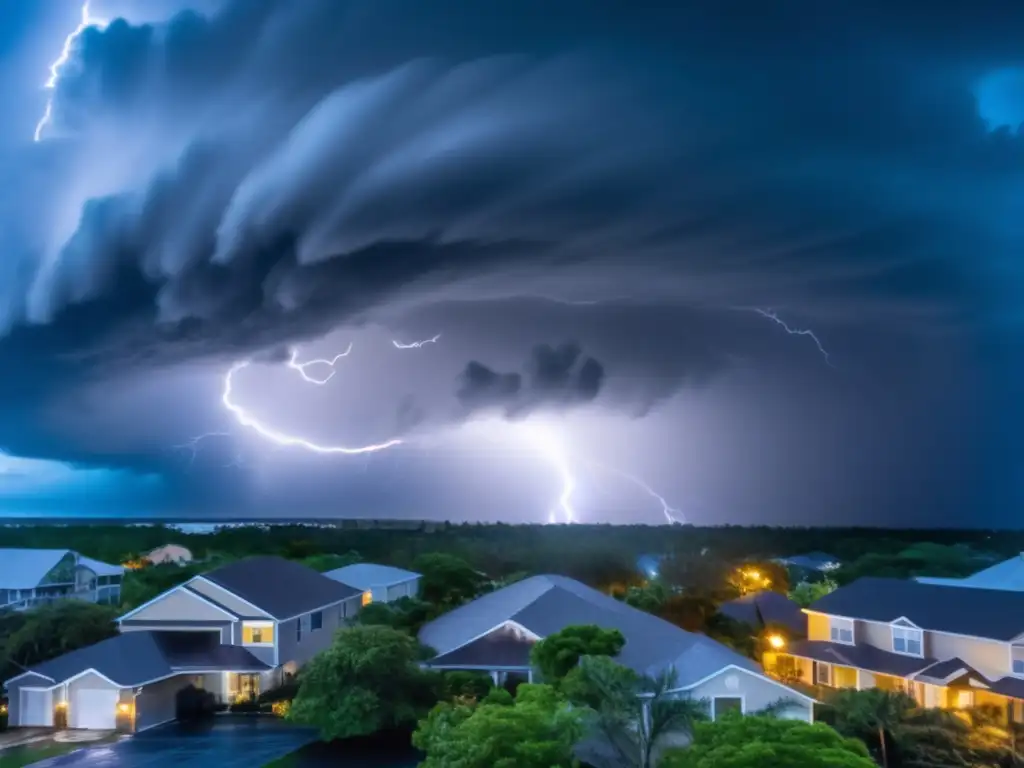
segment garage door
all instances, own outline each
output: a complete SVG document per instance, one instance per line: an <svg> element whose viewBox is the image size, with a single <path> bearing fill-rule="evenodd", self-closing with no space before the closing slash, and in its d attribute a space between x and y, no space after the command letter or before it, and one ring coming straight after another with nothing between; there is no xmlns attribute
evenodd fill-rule
<svg viewBox="0 0 1024 768"><path fill-rule="evenodd" d="M116 728L117 707L119 696L119 691L115 689L90 689L84 688L75 690L71 704L69 715L69 724L70 728L101 730L112 730Z"/></svg>
<svg viewBox="0 0 1024 768"><path fill-rule="evenodd" d="M21 689L19 701L18 725L25 727L53 727L52 690L39 690Z"/></svg>

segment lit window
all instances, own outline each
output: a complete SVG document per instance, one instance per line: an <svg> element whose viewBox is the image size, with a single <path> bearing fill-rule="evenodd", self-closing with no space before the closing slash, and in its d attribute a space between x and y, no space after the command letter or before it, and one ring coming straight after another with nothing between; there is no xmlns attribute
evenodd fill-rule
<svg viewBox="0 0 1024 768"><path fill-rule="evenodd" d="M852 619L834 618L830 618L830 639L833 642L851 645L854 644L854 623Z"/></svg>
<svg viewBox="0 0 1024 768"><path fill-rule="evenodd" d="M921 630L913 628L894 626L892 630L894 652L907 655L922 656L923 634Z"/></svg>
<svg viewBox="0 0 1024 768"><path fill-rule="evenodd" d="M243 624L242 636L243 640L243 644L252 644L256 645L265 644L272 644L274 641L273 626L268 624L253 625L249 624Z"/></svg>
<svg viewBox="0 0 1024 768"><path fill-rule="evenodd" d="M320 610L311 614L311 631L321 630L323 626L323 614Z"/></svg>
<svg viewBox="0 0 1024 768"><path fill-rule="evenodd" d="M820 685L827 686L831 686L832 682L832 669L830 664L819 662L815 662L815 682Z"/></svg>
<svg viewBox="0 0 1024 768"><path fill-rule="evenodd" d="M362 606L367 606L373 602L372 591L365 591L362 596Z"/></svg>

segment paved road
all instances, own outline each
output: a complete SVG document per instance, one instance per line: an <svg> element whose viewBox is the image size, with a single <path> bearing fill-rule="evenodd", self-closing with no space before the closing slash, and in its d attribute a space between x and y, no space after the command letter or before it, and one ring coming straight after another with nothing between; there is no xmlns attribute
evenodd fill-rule
<svg viewBox="0 0 1024 768"><path fill-rule="evenodd" d="M294 751L316 739L315 732L290 726L268 717L221 716L211 725L199 731L174 724L147 731L114 744L84 749L75 753L47 759L34 764L32 768L163 768L170 765L192 768L257 768Z"/></svg>

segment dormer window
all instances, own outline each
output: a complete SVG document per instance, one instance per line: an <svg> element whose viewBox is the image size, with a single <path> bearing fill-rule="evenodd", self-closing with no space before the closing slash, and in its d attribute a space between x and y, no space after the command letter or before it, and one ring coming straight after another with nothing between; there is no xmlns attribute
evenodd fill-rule
<svg viewBox="0 0 1024 768"><path fill-rule="evenodd" d="M851 619L830 617L830 638L832 642L850 645L854 645L854 621Z"/></svg>
<svg viewBox="0 0 1024 768"><path fill-rule="evenodd" d="M892 628L892 634L893 652L901 654L920 657L923 656L923 633L921 629L907 626L894 625Z"/></svg>

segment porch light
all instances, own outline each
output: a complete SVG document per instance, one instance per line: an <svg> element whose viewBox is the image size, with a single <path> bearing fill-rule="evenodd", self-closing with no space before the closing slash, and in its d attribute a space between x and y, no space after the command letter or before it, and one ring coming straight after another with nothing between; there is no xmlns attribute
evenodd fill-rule
<svg viewBox="0 0 1024 768"><path fill-rule="evenodd" d="M58 710L63 710L67 709L67 703L64 701L60 701L56 703L55 708Z"/></svg>
<svg viewBox="0 0 1024 768"><path fill-rule="evenodd" d="M6 715L8 711L8 708L6 704L0 704L0 715Z"/></svg>
<svg viewBox="0 0 1024 768"><path fill-rule="evenodd" d="M772 634L767 638L769 644L772 648L776 650L780 650L785 647L786 643L785 639L781 635L777 634Z"/></svg>
<svg viewBox="0 0 1024 768"><path fill-rule="evenodd" d="M122 714L128 714L131 710L131 704L124 702L118 704L117 710Z"/></svg>

